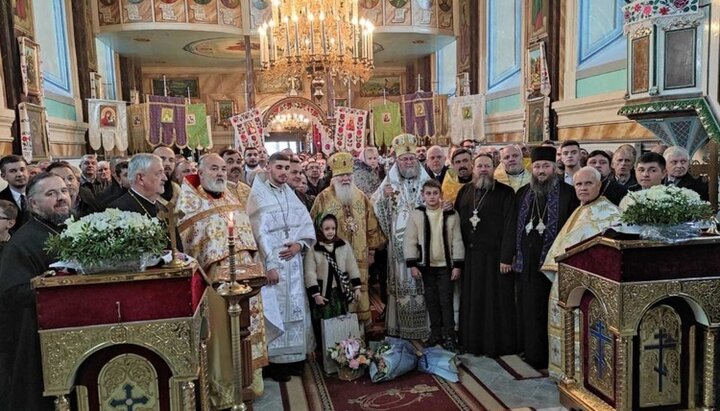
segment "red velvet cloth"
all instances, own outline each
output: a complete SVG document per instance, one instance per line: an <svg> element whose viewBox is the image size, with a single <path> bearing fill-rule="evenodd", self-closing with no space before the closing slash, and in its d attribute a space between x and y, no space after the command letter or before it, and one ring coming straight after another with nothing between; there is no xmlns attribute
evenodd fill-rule
<svg viewBox="0 0 720 411"><path fill-rule="evenodd" d="M198 283L187 277L98 284L76 285L42 288L36 290L36 294L39 329L49 329L84 326L185 317L192 317L204 289L201 278ZM118 306L119 302L120 319L118 317ZM200 277L197 272L193 277Z"/></svg>
<svg viewBox="0 0 720 411"><path fill-rule="evenodd" d="M615 281L647 281L683 278L712 277L720 276L720 244L680 244L660 247L617 249L603 245L598 245L568 258L562 262L573 267L596 274Z"/></svg>

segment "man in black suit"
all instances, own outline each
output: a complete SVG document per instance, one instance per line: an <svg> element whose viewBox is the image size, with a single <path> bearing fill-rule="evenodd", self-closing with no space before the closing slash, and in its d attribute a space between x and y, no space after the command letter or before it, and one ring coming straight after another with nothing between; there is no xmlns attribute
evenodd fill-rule
<svg viewBox="0 0 720 411"><path fill-rule="evenodd" d="M588 156L587 161L587 165L594 168L600 172L602 180L602 184L600 193L615 205L619 205L621 200L627 193L627 188L620 184L612 177L611 168L611 157L605 150L593 150Z"/></svg>
<svg viewBox="0 0 720 411"><path fill-rule="evenodd" d="M101 207L105 208L108 204L126 193L130 186L128 178L128 161L123 159L114 164L112 180L109 187L97 196L96 198ZM113 165L114 159L111 162L111 166Z"/></svg>
<svg viewBox="0 0 720 411"><path fill-rule="evenodd" d="M445 163L446 161L446 156L444 150L439 146L436 145L429 147L426 154L427 158L425 164L425 168L431 178L435 179L442 184L448 167Z"/></svg>
<svg viewBox="0 0 720 411"><path fill-rule="evenodd" d="M29 177L27 165L26 161L20 156L16 155L9 155L0 159L0 177L7 181L8 185L4 190L0 191L0 198L11 202L18 208L18 214L15 225L10 232L13 233L18 230L27 219L29 212L25 195L25 191Z"/></svg>
<svg viewBox="0 0 720 411"><path fill-rule="evenodd" d="M663 156L666 160L667 174L665 185L674 185L678 187L690 189L698 193L703 201L709 201L708 182L700 177L696 178L689 173L690 160L688 151L684 148L679 146L671 146L664 151Z"/></svg>

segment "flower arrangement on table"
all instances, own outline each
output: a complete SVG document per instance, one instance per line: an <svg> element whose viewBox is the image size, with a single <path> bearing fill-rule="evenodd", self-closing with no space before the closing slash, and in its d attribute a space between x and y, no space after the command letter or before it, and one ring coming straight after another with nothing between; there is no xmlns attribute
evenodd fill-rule
<svg viewBox="0 0 720 411"><path fill-rule="evenodd" d="M346 380L351 380L359 377L363 375L373 356L373 352L367 349L362 339L353 337L339 341L335 346L328 348L328 352L332 360L336 361L339 366L338 378Z"/></svg>
<svg viewBox="0 0 720 411"><path fill-rule="evenodd" d="M627 207L622 216L623 222L627 224L645 226L641 232L642 237L672 242L687 239L698 235L700 230L700 223L709 220L713 217L713 211L710 203L702 200L698 193L688 189L672 186L657 185L645 190L628 193Z"/></svg>
<svg viewBox="0 0 720 411"><path fill-rule="evenodd" d="M46 244L48 250L56 254L63 261L75 263L81 271L85 273L124 269L142 269L146 258L160 255L168 242L166 227L156 218L151 218L139 213L109 209L103 212L88 215L78 220L71 217L66 221L67 228L59 234L49 237Z"/></svg>

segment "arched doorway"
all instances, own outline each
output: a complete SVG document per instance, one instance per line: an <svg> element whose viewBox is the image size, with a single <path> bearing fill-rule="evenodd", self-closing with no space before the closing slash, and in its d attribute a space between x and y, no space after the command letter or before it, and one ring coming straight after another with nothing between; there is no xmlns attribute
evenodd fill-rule
<svg viewBox="0 0 720 411"><path fill-rule="evenodd" d="M321 139L332 135L332 131L327 122L326 113L316 104L310 100L300 97L286 97L272 104L263 114L263 125L271 131L265 141L265 145L269 153L281 150L285 148L290 148L296 153L304 151L315 152L319 149Z"/></svg>

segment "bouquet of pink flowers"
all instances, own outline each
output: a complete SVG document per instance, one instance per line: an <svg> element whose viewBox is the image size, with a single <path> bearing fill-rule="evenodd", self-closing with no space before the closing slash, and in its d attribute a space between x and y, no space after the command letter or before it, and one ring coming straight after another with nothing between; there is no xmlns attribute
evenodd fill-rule
<svg viewBox="0 0 720 411"><path fill-rule="evenodd" d="M360 338L348 338L339 342L333 347L328 348L328 352L331 358L341 366L346 366L355 370L368 365L373 355L372 351L366 349L365 344Z"/></svg>

